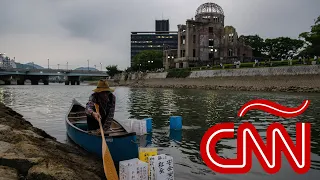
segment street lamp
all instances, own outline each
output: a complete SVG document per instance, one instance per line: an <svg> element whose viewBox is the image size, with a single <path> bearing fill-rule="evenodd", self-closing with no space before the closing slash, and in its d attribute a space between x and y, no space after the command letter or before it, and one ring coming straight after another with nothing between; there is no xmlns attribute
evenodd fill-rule
<svg viewBox="0 0 320 180"><path fill-rule="evenodd" d="M59 65L61 64L57 64L58 66L58 71L59 69Z"/></svg>
<svg viewBox="0 0 320 180"><path fill-rule="evenodd" d="M88 62L88 72L89 70L89 59L87 60Z"/></svg>
<svg viewBox="0 0 320 180"><path fill-rule="evenodd" d="M67 63L67 71L68 69L68 61Z"/></svg>
<svg viewBox="0 0 320 180"><path fill-rule="evenodd" d="M102 63L100 63L101 69L102 72Z"/></svg>
<svg viewBox="0 0 320 180"><path fill-rule="evenodd" d="M47 59L48 61L48 70L49 68L49 58Z"/></svg>

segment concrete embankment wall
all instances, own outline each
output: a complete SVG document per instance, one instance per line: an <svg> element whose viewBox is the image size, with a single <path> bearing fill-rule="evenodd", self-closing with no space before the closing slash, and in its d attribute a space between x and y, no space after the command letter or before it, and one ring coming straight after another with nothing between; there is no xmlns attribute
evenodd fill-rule
<svg viewBox="0 0 320 180"><path fill-rule="evenodd" d="M194 71L186 78L166 78L167 73L145 73L147 74L137 73L133 76L131 75L127 75L127 80L120 81L120 85L135 87L171 88L190 88L211 89L218 90L223 89L253 91L282 91L305 92L320 92L320 66L316 65L312 65L308 66L297 66L275 67L251 68L233 69ZM124 73L122 76L126 76Z"/></svg>
<svg viewBox="0 0 320 180"><path fill-rule="evenodd" d="M254 76L272 76L295 75L320 74L320 66L317 65L313 66L309 65L311 66L294 66L278 67L274 67L252 68L235 69L225 70L218 70L198 71L194 71L190 74L189 78L196 78L217 77L223 77Z"/></svg>

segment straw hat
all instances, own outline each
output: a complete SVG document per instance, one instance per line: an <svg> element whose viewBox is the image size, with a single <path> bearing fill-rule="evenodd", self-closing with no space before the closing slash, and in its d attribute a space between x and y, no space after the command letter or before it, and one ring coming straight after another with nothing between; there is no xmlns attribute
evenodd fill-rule
<svg viewBox="0 0 320 180"><path fill-rule="evenodd" d="M97 88L92 91L97 92L109 91L112 92L115 90L111 88L110 89L108 82L105 80L100 80L97 85Z"/></svg>

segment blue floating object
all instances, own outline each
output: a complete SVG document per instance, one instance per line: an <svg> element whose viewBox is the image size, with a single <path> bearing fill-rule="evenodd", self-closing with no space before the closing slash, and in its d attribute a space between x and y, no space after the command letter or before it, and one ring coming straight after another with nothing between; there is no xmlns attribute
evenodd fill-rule
<svg viewBox="0 0 320 180"><path fill-rule="evenodd" d="M148 134L146 138L147 141L146 146L147 148L147 146L152 144L152 134Z"/></svg>
<svg viewBox="0 0 320 180"><path fill-rule="evenodd" d="M182 131L180 130L170 130L170 136L169 136L171 140L174 140L180 142L182 141Z"/></svg>
<svg viewBox="0 0 320 180"><path fill-rule="evenodd" d="M147 129L147 133L151 133L152 131L152 118L145 118L146 122Z"/></svg>
<svg viewBox="0 0 320 180"><path fill-rule="evenodd" d="M170 129L175 130L181 130L182 128L182 117L180 116L171 116L170 119Z"/></svg>

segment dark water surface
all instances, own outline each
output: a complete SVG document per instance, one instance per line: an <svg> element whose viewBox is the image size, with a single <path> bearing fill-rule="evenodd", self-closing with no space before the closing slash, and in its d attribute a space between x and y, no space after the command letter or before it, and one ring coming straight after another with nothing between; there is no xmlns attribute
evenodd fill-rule
<svg viewBox="0 0 320 180"><path fill-rule="evenodd" d="M198 90L166 89L135 89L123 87L118 87L115 92L117 99L115 119L127 120L125 119L142 119L148 117L153 117L153 132L152 137L142 137L142 139L151 139L152 143L147 146L153 146L158 148L160 153L166 153L173 156L175 164L175 179L198 180L210 180L214 179L233 180L253 180L257 179L290 180L288 179L296 180L300 179L315 180L319 179L320 175L320 94L302 93L277 93L255 92L214 91ZM265 173L254 156L253 159L253 165L250 173L243 175L226 175L216 174L203 164L199 151L199 145L202 137L206 130L215 124L221 122L234 122L236 127L243 122L249 121L253 123L263 138L265 138L267 126L275 121L280 122L284 125L294 141L295 133L295 123L298 121L307 121L312 123L311 156L312 161L310 171L303 175L297 175L291 168L284 156L282 154L282 168L279 173L272 175ZM23 86L0 86L0 101L20 113L35 126L44 130L56 138L61 142L68 143L65 126L64 118L73 98L75 98L85 104L94 87L85 85L75 86L66 86L57 84L53 84L48 86L31 86L27 85ZM248 101L257 98L263 98L278 102L286 106L295 107L299 105L306 99L311 100L311 104L308 110L302 115L296 118L286 119L275 117L259 111L250 111L245 118L240 120L236 118L237 112L242 105ZM236 158L236 141L231 139L227 139L220 142L216 148L220 155L226 158ZM180 132L170 132L168 119L172 115L179 115L183 117L183 130ZM146 146L145 142L140 146Z"/></svg>

